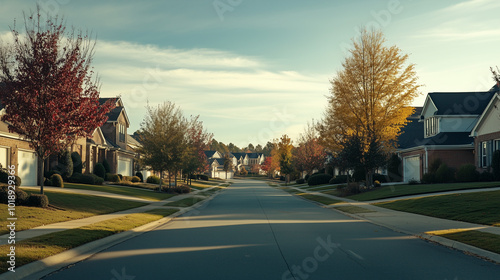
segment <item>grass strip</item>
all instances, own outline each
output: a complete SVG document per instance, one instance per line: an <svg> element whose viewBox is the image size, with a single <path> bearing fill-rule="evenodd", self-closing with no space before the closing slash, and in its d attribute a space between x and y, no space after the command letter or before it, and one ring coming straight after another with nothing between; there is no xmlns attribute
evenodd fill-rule
<svg viewBox="0 0 500 280"><path fill-rule="evenodd" d="M474 230L466 230L468 231L460 230L455 231L451 231L431 232L427 232L427 234L439 236L456 241L476 247L496 253L500 255L500 236L495 234L488 233Z"/></svg>
<svg viewBox="0 0 500 280"><path fill-rule="evenodd" d="M299 193L301 194L296 194L306 199L320 203L325 205L329 205L343 202L344 201L333 199L328 197L310 194L304 193Z"/></svg>
<svg viewBox="0 0 500 280"><path fill-rule="evenodd" d="M16 216L19 220L16 224L16 231L21 231L44 225L89 217L96 215L101 215L121 211L146 205L146 203L137 202L96 196L45 191L49 199L50 207L44 208L21 206L16 206ZM6 204L0 204L0 234L8 233L6 226L8 213ZM29 193L39 193L34 191L26 191Z"/></svg>
<svg viewBox="0 0 500 280"><path fill-rule="evenodd" d="M24 265L62 252L99 239L118 233L126 231L157 220L170 215L178 211L177 209L153 209L143 213L137 213L93 224L75 229L71 229L60 232L45 235L22 241L16 243L16 268ZM5 253L0 256L0 272L6 272L9 265L6 262L8 258ZM0 251L4 252L8 252L10 245L1 245Z"/></svg>
<svg viewBox="0 0 500 280"><path fill-rule="evenodd" d="M206 199L206 197L192 196L193 197L186 198L176 201L164 204L164 206L179 207L189 207L205 199Z"/></svg>
<svg viewBox="0 0 500 280"><path fill-rule="evenodd" d="M408 185L404 185L384 186L370 191L354 195L348 197L351 199L362 201L367 201L388 198L410 195L431 193L449 191L469 189L484 188L500 187L500 182L475 182L473 183L460 183L438 184L426 184Z"/></svg>
<svg viewBox="0 0 500 280"><path fill-rule="evenodd" d="M65 183L65 188L73 189L77 189L97 191L105 192L123 195L135 197L149 200L154 201L159 201L170 198L175 194L171 194L156 192L139 188L122 186L102 185L98 186L92 185L79 184L69 183Z"/></svg>
<svg viewBox="0 0 500 280"><path fill-rule="evenodd" d="M462 194L442 195L416 199L411 199L382 203L378 203L375 205L394 210L414 213L429 216L441 218L495 226L500 226L500 195L500 191L491 191L489 192L483 192Z"/></svg>
<svg viewBox="0 0 500 280"><path fill-rule="evenodd" d="M368 213L372 213L377 212L372 210L371 210L357 206L350 205L348 206L338 206L333 209L341 210L340 211L352 214Z"/></svg>

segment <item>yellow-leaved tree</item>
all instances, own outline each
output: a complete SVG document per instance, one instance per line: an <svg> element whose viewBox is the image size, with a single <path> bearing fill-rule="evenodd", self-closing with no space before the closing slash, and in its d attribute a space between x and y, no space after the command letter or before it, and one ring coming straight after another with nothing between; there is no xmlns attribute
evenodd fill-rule
<svg viewBox="0 0 500 280"><path fill-rule="evenodd" d="M374 162L373 157L373 152L390 151L393 147L402 128L407 122L407 117L413 113L414 109L411 104L420 93L414 64L407 64L409 56L405 54L396 46L385 46L386 39L381 31L364 29L358 38L353 40L353 46L342 64L343 70L337 72L331 81L331 94L328 99L329 103L323 118L318 126L322 145L335 154L344 150L343 143L347 143L349 138L356 137L361 141L361 147L363 155L361 163L368 175L365 179L371 184L371 174L380 161Z"/></svg>

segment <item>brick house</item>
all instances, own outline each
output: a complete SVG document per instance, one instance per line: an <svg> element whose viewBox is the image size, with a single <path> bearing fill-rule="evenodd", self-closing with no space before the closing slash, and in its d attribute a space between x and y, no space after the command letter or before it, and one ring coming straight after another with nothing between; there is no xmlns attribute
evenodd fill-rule
<svg viewBox="0 0 500 280"><path fill-rule="evenodd" d="M491 164L492 156L495 151L500 150L500 96L498 90L484 111L477 123L472 130L470 135L474 138L475 164L479 171L489 171Z"/></svg>
<svg viewBox="0 0 500 280"><path fill-rule="evenodd" d="M407 182L411 180L420 181L434 160L439 159L449 167L458 169L462 164L475 164L474 149L474 140L471 136L471 132L495 94L498 90L494 88L485 92L442 92L428 93L423 108L417 108L416 113L408 119L408 124L402 129L402 133L398 140L398 153L402 161L403 180Z"/></svg>

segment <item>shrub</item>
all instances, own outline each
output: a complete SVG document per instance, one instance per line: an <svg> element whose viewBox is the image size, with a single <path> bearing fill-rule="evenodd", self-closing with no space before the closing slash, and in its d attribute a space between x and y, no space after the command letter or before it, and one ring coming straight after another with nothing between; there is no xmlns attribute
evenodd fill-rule
<svg viewBox="0 0 500 280"><path fill-rule="evenodd" d="M73 174L69 179L68 177L67 182L74 183L82 183L83 178L83 174L79 173L73 173Z"/></svg>
<svg viewBox="0 0 500 280"><path fill-rule="evenodd" d="M493 173L494 179L495 180L500 180L500 151L498 150L493 153L491 165Z"/></svg>
<svg viewBox="0 0 500 280"><path fill-rule="evenodd" d="M105 178L106 170L103 164L101 163L97 163L94 167L94 171L93 173L98 176L104 179Z"/></svg>
<svg viewBox="0 0 500 280"><path fill-rule="evenodd" d="M454 171L445 164L444 163L440 165L435 174L436 180L436 182L441 183L446 183L453 182L454 178Z"/></svg>
<svg viewBox="0 0 500 280"><path fill-rule="evenodd" d="M199 176L198 174L198 178L199 180L208 181L209 179L207 175L200 174Z"/></svg>
<svg viewBox="0 0 500 280"><path fill-rule="evenodd" d="M119 176L120 180L124 181L123 180L123 175L121 174L116 174Z"/></svg>
<svg viewBox="0 0 500 280"><path fill-rule="evenodd" d="M74 173L72 177L68 178L68 182L75 183L87 184L94 185L102 185L104 179L94 174L86 174Z"/></svg>
<svg viewBox="0 0 500 280"><path fill-rule="evenodd" d="M306 180L304 181L308 181L310 177L310 176L311 175L307 174L304 179Z"/></svg>
<svg viewBox="0 0 500 280"><path fill-rule="evenodd" d="M381 187L381 182L377 180L375 180L373 184L375 188L376 187Z"/></svg>
<svg viewBox="0 0 500 280"><path fill-rule="evenodd" d="M429 168L428 172L430 173L434 173L435 174L440 166L442 165L442 160L439 158L437 158L433 160L430 165Z"/></svg>
<svg viewBox="0 0 500 280"><path fill-rule="evenodd" d="M106 173L106 181L108 181L116 183L122 182L121 181L118 175L116 174Z"/></svg>
<svg viewBox="0 0 500 280"><path fill-rule="evenodd" d="M347 183L347 181L348 175L338 175L334 177L328 182L331 184L340 184Z"/></svg>
<svg viewBox="0 0 500 280"><path fill-rule="evenodd" d="M402 169L401 160L397 154L392 154L392 155L388 161L387 166L388 175L391 182L397 182L402 181L401 170Z"/></svg>
<svg viewBox="0 0 500 280"><path fill-rule="evenodd" d="M130 176L122 176L121 180L122 178L122 182L123 181L131 182L131 178L133 177Z"/></svg>
<svg viewBox="0 0 500 280"><path fill-rule="evenodd" d="M135 176L137 176L140 180L140 182L144 182L144 180L142 172L136 172Z"/></svg>
<svg viewBox="0 0 500 280"><path fill-rule="evenodd" d="M45 178L44 181L44 186L52 186L52 182L49 178Z"/></svg>
<svg viewBox="0 0 500 280"><path fill-rule="evenodd" d="M376 173L374 175L373 173L373 178L374 182L375 180L380 182L381 183L386 183L388 182L388 178L389 176Z"/></svg>
<svg viewBox="0 0 500 280"><path fill-rule="evenodd" d="M94 174L86 174L85 173L84 178L87 177L92 177L94 182L90 183L91 179L89 178L85 180L89 180L89 184L98 185L102 185L104 181L105 180L101 177Z"/></svg>
<svg viewBox="0 0 500 280"><path fill-rule="evenodd" d="M2 183L9 184L9 176L10 176L6 170L4 169L0 169L0 182ZM15 178L14 182L16 187L20 187L21 185L21 178L17 176L15 176Z"/></svg>
<svg viewBox="0 0 500 280"><path fill-rule="evenodd" d="M24 191L16 188L15 193L16 197L15 201L16 205L25 205L28 203L29 195Z"/></svg>
<svg viewBox="0 0 500 280"><path fill-rule="evenodd" d="M436 178L434 173L425 173L422 178L422 182L427 184L431 184L436 183Z"/></svg>
<svg viewBox="0 0 500 280"><path fill-rule="evenodd" d="M50 178L51 185L55 187L64 188L64 185L63 180L61 175L57 174L53 174Z"/></svg>
<svg viewBox="0 0 500 280"><path fill-rule="evenodd" d="M347 185L347 186L342 188L342 192L341 195L343 196L347 196L356 194L361 193L361 189L359 183L355 182L352 182Z"/></svg>
<svg viewBox="0 0 500 280"><path fill-rule="evenodd" d="M471 164L466 164L461 166L458 170L456 174L456 177L457 181L462 182L477 182L479 179L479 173L476 169L475 165Z"/></svg>
<svg viewBox="0 0 500 280"><path fill-rule="evenodd" d="M154 184L159 184L160 182L160 178L156 176L152 175L153 176L149 176L146 180L147 183Z"/></svg>
<svg viewBox="0 0 500 280"><path fill-rule="evenodd" d="M106 160L108 159L104 159L102 163L102 164L105 169L105 173L110 173L111 171L111 169L108 161Z"/></svg>
<svg viewBox="0 0 500 280"><path fill-rule="evenodd" d="M49 170L51 171L47 171L44 173L44 177L47 178L51 178L52 175L57 174L62 175L60 171L56 170Z"/></svg>
<svg viewBox="0 0 500 280"><path fill-rule="evenodd" d="M58 160L59 162L57 169L61 172L61 176L66 179L72 176L73 172L73 163L71 154L68 150L64 150L59 156Z"/></svg>
<svg viewBox="0 0 500 280"><path fill-rule="evenodd" d="M83 168L83 163L80 154L77 152L73 152L71 153L71 157L73 164L73 173L80 173L81 175Z"/></svg>
<svg viewBox="0 0 500 280"><path fill-rule="evenodd" d="M479 174L479 180L482 182L488 182L495 181L495 178L493 173L486 171L485 171Z"/></svg>
<svg viewBox="0 0 500 280"><path fill-rule="evenodd" d="M28 199L27 204L29 206L37 207L46 208L48 207L49 203L48 197L46 195L38 194L31 194Z"/></svg>
<svg viewBox="0 0 500 280"><path fill-rule="evenodd" d="M318 173L318 174L313 175L309 178L308 183L309 186L313 186L323 184L327 184L332 178L332 176L327 174L322 173Z"/></svg>
<svg viewBox="0 0 500 280"><path fill-rule="evenodd" d="M248 170L247 172L246 168L242 168L240 172L241 177L242 176L244 176L248 175Z"/></svg>
<svg viewBox="0 0 500 280"><path fill-rule="evenodd" d="M298 184L304 184L306 182L305 179L304 179L300 178L302 179L297 179L296 182Z"/></svg>
<svg viewBox="0 0 500 280"><path fill-rule="evenodd" d="M358 182L363 181L366 179L366 172L364 168L360 167L356 167L352 176L353 180Z"/></svg>
<svg viewBox="0 0 500 280"><path fill-rule="evenodd" d="M134 176L132 177L131 178L131 182L136 183L141 182L141 180L138 176Z"/></svg>
<svg viewBox="0 0 500 280"><path fill-rule="evenodd" d="M190 191L190 187L183 185L177 185L179 186L175 186L168 188L166 188L167 192L171 193L175 193L180 194L189 193Z"/></svg>
<svg viewBox="0 0 500 280"><path fill-rule="evenodd" d="M412 179L407 183L410 185L416 185L420 183L416 180L414 179Z"/></svg>

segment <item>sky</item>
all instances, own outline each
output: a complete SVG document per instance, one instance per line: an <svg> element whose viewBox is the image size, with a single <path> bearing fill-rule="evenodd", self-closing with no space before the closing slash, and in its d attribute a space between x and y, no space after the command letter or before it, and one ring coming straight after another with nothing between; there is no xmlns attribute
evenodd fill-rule
<svg viewBox="0 0 500 280"><path fill-rule="evenodd" d="M248 143L265 145L269 141L286 133L296 140L309 122L320 120L327 105L331 79L342 69L342 62L348 54L352 39L358 36L360 27L380 28L386 36L388 46L396 45L409 56L408 63L415 63L422 94L412 105L423 106L427 92L486 91L494 84L489 68L500 65L500 0L429 1L393 0L350 1L305 0L151 0L138 1L124 0L16 0L0 0L0 38L6 39L15 20L19 26L23 21L23 11L35 10L37 2L44 12L65 17L67 26L90 32L97 38L93 66L101 81L101 97L122 97L130 122L129 135L139 129L149 103L151 107L169 100L180 107L186 116L199 115L206 129L219 141L245 147Z"/></svg>

